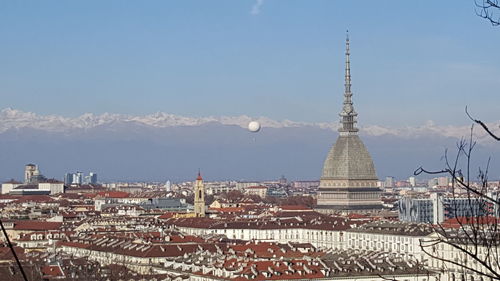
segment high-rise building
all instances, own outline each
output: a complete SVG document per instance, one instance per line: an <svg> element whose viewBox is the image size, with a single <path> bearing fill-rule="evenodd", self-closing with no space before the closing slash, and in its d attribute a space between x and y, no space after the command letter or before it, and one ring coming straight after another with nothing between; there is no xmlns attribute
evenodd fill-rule
<svg viewBox="0 0 500 281"><path fill-rule="evenodd" d="M85 176L82 172L78 172L74 173L66 173L64 179L65 184L68 185L76 185L89 184L96 185L98 181L97 176L97 174L93 172L90 172L89 175Z"/></svg>
<svg viewBox="0 0 500 281"><path fill-rule="evenodd" d="M495 214L495 210L488 207L488 202L484 198L476 197L450 197L434 193L429 196L423 196L420 194L416 194L403 197L398 201L399 210L398 212L400 221L424 223L431 223L438 224L448 219L460 217L475 217L486 216Z"/></svg>
<svg viewBox="0 0 500 281"><path fill-rule="evenodd" d="M64 176L64 184L67 185L71 185L73 181L73 174L71 173L66 173Z"/></svg>
<svg viewBox="0 0 500 281"><path fill-rule="evenodd" d="M365 210L377 210L382 208L381 195L381 191L377 186L377 178L372 158L358 135L358 128L355 127L357 114L353 107L351 87L350 62L349 37L347 35L346 45L345 86L343 107L340 114L341 120L341 126L338 130L340 134L335 143L329 152L324 163L323 170L318 191L317 206L317 210L325 213L329 213L341 211L345 212Z"/></svg>
<svg viewBox="0 0 500 281"><path fill-rule="evenodd" d="M97 174L92 172L89 173L89 179L90 177L89 183L94 185L97 184Z"/></svg>
<svg viewBox="0 0 500 281"><path fill-rule="evenodd" d="M196 216L200 217L204 217L205 215L205 193L203 181L200 172L198 172L198 176L195 183L194 192L194 211Z"/></svg>
<svg viewBox="0 0 500 281"><path fill-rule="evenodd" d="M72 184L81 185L83 184L83 173L81 172L77 172L73 174L73 180Z"/></svg>

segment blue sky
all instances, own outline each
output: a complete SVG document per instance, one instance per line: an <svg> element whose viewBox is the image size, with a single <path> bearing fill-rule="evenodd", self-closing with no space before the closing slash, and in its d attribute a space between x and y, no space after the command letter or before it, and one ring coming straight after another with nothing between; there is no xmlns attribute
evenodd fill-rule
<svg viewBox="0 0 500 281"><path fill-rule="evenodd" d="M439 124L464 124L468 122L463 112L465 105L486 121L499 120L500 104L500 27L494 27L475 15L473 0L451 1L344 1L322 0L300 1L291 0L133 1L87 1L0 1L0 108L10 107L42 114L73 116L88 112L103 113L147 114L160 111L188 116L247 115L312 122L337 122L342 99L345 29L350 30L354 100L361 125L414 126L432 120Z"/></svg>

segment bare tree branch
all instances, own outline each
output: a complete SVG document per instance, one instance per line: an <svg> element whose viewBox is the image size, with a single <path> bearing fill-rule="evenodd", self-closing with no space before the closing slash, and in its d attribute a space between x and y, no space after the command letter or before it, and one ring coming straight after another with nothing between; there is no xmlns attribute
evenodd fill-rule
<svg viewBox="0 0 500 281"><path fill-rule="evenodd" d="M488 173L491 159L489 157L484 168L478 167L477 180L473 172L471 161L476 143L473 134L474 124L479 124L492 138L499 140L482 121L472 118L466 109L466 114L473 121L468 140L462 138L457 144L456 155L451 156L447 149L443 155L444 163L444 170L430 171L420 167L414 171L414 175L427 174L431 175L442 174L451 177L451 200L449 204L448 216L456 219L457 229L452 229L440 223L433 226L437 237L420 241L420 246L423 252L432 258L441 261L444 267L459 269L465 274L475 274L490 278L492 280L500 280L500 220L497 213L500 208L499 194L489 193L488 182ZM458 200L462 200L467 206L459 207Z"/></svg>
<svg viewBox="0 0 500 281"><path fill-rule="evenodd" d="M466 106L465 111L466 113L469 118L474 122L478 124L493 138L498 141L500 141L500 137L496 136L495 134L491 132L487 125L482 122L481 120L475 119L470 115Z"/></svg>
<svg viewBox="0 0 500 281"><path fill-rule="evenodd" d="M496 16L495 10L497 13L499 9L500 11L500 4L498 0L475 0L475 2L476 10L475 8L476 15L480 17L488 20L493 26L497 26L500 25L500 16Z"/></svg>

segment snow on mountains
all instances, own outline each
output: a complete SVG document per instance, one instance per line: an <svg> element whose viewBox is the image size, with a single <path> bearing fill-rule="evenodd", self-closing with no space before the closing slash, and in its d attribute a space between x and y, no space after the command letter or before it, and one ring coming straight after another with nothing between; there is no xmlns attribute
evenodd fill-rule
<svg viewBox="0 0 500 281"><path fill-rule="evenodd" d="M296 122L288 120L278 121L266 117L252 118L245 115L233 117L229 116L213 117L186 117L162 112L141 116L105 113L100 115L88 113L73 118L54 115L40 115L10 108L0 110L0 133L13 129L33 129L51 132L69 132L77 130L85 130L103 126L112 127L119 124L135 124L155 128L163 128L183 126L200 126L210 123L217 123L223 125L239 126L245 129L251 120L258 120L264 128L283 128L314 127L322 129L336 130L339 122L323 123L316 123ZM427 121L424 125L415 127L392 128L375 125L367 126L362 126L361 134L375 136L389 135L406 138L432 136L459 138L467 136L471 125L457 126L443 126L437 125L432 121ZM479 142L488 142L491 140L482 129L475 129L475 135ZM499 122L487 123L494 131L498 131Z"/></svg>
<svg viewBox="0 0 500 281"><path fill-rule="evenodd" d="M257 134L249 133L246 127L252 118L247 116L192 118L163 113L139 116L104 113L100 115L86 114L73 118L54 115L41 115L8 108L0 111L0 180L21 179L25 163L35 163L40 165L44 174L50 177L62 178L65 172L84 171L97 172L103 180L189 180L200 167L210 179L272 179L284 174L293 179L318 179L325 156L338 135L336 128L338 124L332 115L333 123L311 123L274 120L262 117L257 119L264 128ZM382 179L389 175L404 178L412 174L416 167L423 165L430 168L441 169L442 156L446 148L453 150L459 137L467 137L471 126L441 126L428 122L419 127L392 128L377 126L362 126L360 132L375 162L378 175ZM485 135L481 128L476 128L477 139L481 142L474 157L479 161L492 156L492 178L500 178L500 146ZM493 123L489 126L498 131L498 126Z"/></svg>
<svg viewBox="0 0 500 281"><path fill-rule="evenodd" d="M179 116L162 112L141 116L134 116L130 115L105 113L100 115L96 115L91 113L86 113L80 116L73 118L65 117L54 115L40 115L30 112L26 112L9 108L0 111L0 133L10 129L30 128L54 132L62 132L75 129L88 129L104 125L116 123L127 123L132 122L148 126L160 128L183 126L199 126L208 123L215 122L224 125L236 125L245 128L251 120L255 120L250 117L245 115L234 117L203 117L199 118ZM306 126L310 124L296 122L285 120L280 122L264 117L254 119L268 127L274 128ZM322 128L336 127L334 125L325 123L319 123L313 125Z"/></svg>

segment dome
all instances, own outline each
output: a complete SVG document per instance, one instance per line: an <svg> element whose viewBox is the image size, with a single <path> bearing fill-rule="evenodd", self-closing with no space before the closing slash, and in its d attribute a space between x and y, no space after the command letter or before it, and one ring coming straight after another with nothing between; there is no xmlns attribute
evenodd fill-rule
<svg viewBox="0 0 500 281"><path fill-rule="evenodd" d="M330 150L324 163L321 180L333 179L338 180L377 180L377 178L373 162L371 157L365 146L357 134L351 134L347 135L340 135L336 142Z"/></svg>

